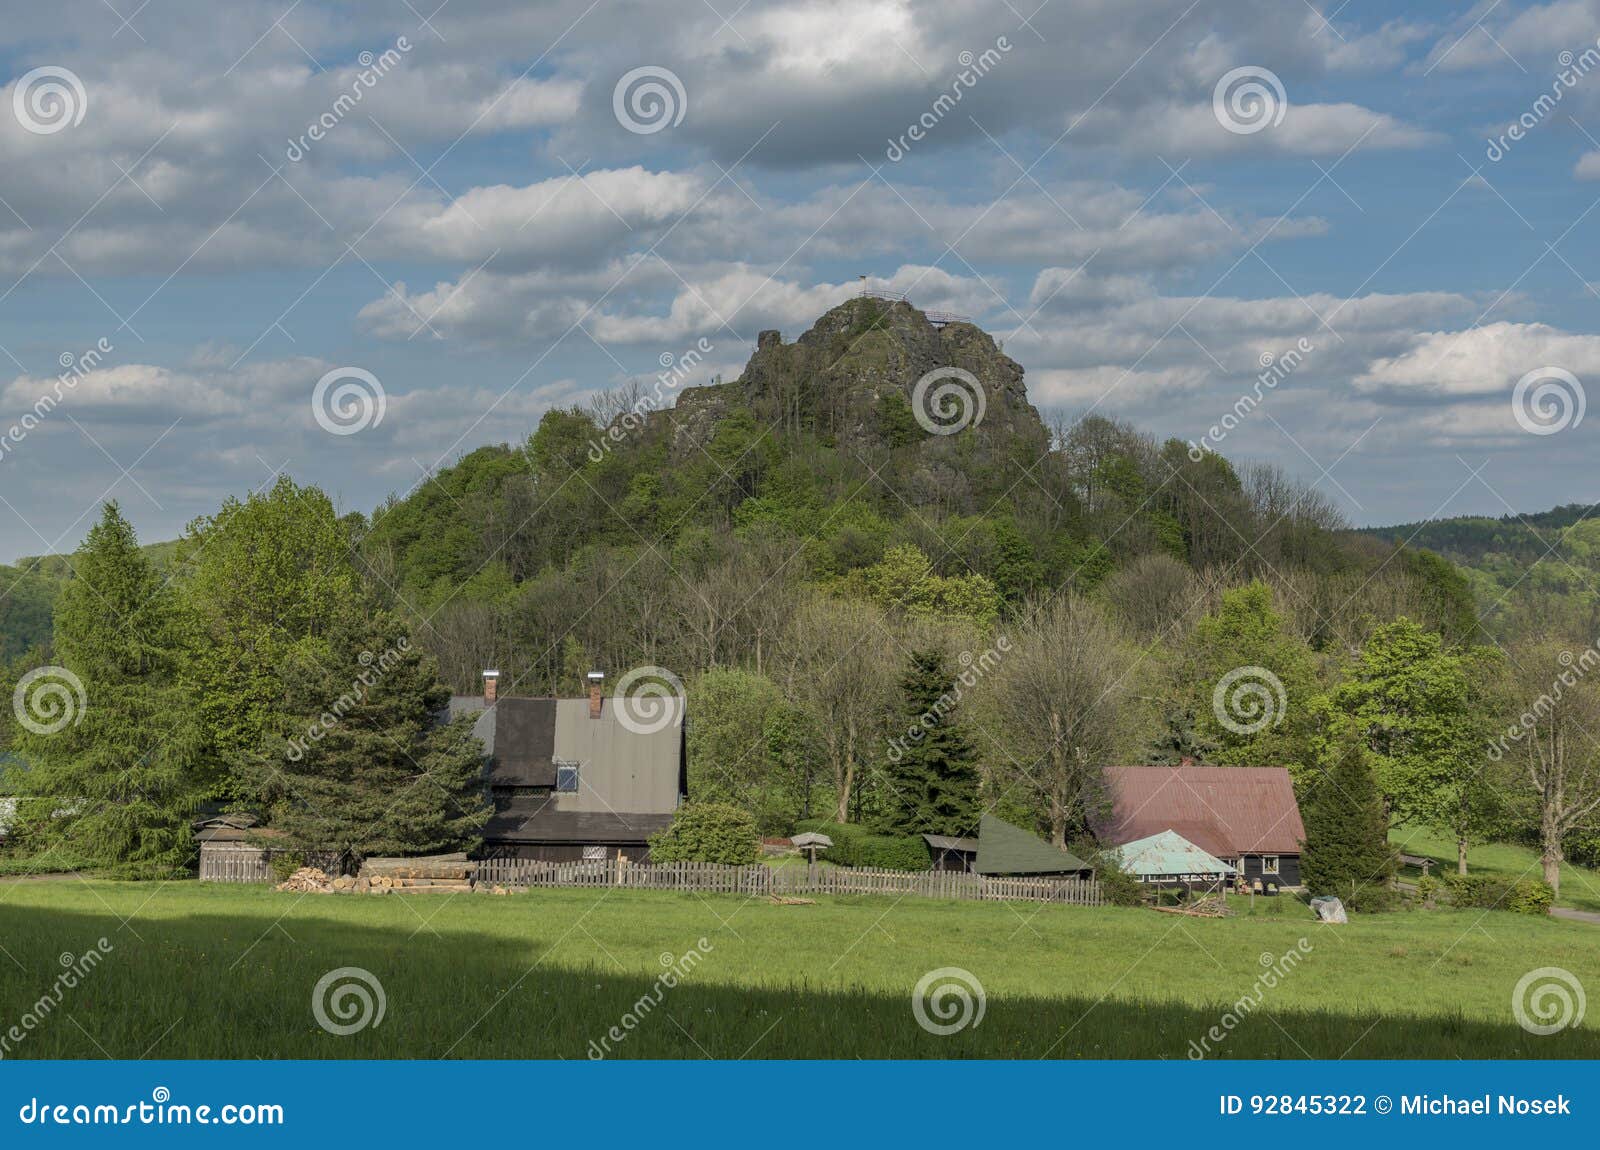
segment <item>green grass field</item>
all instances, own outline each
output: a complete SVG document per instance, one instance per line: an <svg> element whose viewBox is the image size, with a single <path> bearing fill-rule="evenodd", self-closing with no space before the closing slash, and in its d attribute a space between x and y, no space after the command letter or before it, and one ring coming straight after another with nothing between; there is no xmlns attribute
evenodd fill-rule
<svg viewBox="0 0 1600 1150"><path fill-rule="evenodd" d="M1496 912L1398 912L1325 928L1293 899L1257 900L1255 913L1213 921L1131 910L859 898L824 899L810 906L778 906L731 896L568 890L513 895L299 896L258 887L68 881L0 884L0 1037L49 991L63 964L107 938L111 950L4 1057L249 1058L587 1057L664 972L663 962L707 942L704 958L608 1050L614 1057L1134 1057L1184 1059L1234 1001L1259 994L1260 1004L1210 1047L1212 1056L1237 1058L1600 1057L1600 1031L1582 1026L1541 1038L1518 1027L1511 1009L1513 986L1532 967L1561 966L1591 988L1600 987L1600 927ZM324 1032L312 1016L312 987L337 967L363 967L382 984L387 1006L380 1024L343 1037ZM970 971L987 993L981 1022L945 1037L925 1032L912 1015L912 989L927 972L946 966ZM1303 956L1270 990L1260 985L1265 971L1304 939Z"/></svg>
<svg viewBox="0 0 1600 1150"><path fill-rule="evenodd" d="M1468 872L1479 872L1511 878L1543 878L1538 851L1513 844L1490 843L1470 847L1468 854ZM1455 872L1457 863L1455 842L1447 835L1429 828L1407 826L1392 830L1390 837L1391 843L1406 853L1433 858L1439 864L1432 870L1435 875ZM1600 912L1600 873L1565 862L1561 867L1562 883L1557 905L1579 910Z"/></svg>

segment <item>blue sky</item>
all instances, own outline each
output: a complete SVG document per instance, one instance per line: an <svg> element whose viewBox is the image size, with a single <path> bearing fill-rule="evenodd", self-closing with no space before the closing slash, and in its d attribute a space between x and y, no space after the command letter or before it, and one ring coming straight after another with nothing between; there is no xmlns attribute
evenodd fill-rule
<svg viewBox="0 0 1600 1150"><path fill-rule="evenodd" d="M1185 0L1124 5L1085 1L904 2L361 0L339 3L66 0L7 16L0 46L0 560L75 546L102 498L117 497L148 541L285 470L363 512L479 444L522 439L545 409L644 378L706 339L700 378L735 375L765 327L793 336L855 290L856 278L980 320L1025 368L1031 397L1047 413L1116 415L1160 435L1198 441L1249 393L1261 396L1216 443L1229 457L1273 461L1320 487L1357 524L1540 508L1600 497L1592 463L1599 416L1576 418L1599 369L1600 0L1466 5ZM313 401L320 379L350 369L331 383L383 394L382 418L326 430ZM638 80L658 82L665 117L627 110ZM1262 361L1309 345L1275 387L1259 387ZM65 385L62 362L107 347Z"/></svg>

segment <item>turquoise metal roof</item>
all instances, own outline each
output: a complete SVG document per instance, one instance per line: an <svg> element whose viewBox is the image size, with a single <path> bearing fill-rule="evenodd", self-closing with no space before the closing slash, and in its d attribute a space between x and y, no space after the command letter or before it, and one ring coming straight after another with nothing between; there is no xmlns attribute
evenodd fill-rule
<svg viewBox="0 0 1600 1150"><path fill-rule="evenodd" d="M1137 876L1229 875L1235 873L1233 868L1170 829L1120 846L1116 850L1122 869Z"/></svg>

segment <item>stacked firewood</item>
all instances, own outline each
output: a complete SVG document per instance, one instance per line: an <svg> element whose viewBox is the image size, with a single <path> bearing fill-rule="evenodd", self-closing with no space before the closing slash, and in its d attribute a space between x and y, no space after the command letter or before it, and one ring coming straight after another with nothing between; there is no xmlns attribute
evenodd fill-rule
<svg viewBox="0 0 1600 1150"><path fill-rule="evenodd" d="M336 880L332 879L320 868L312 867L301 867L292 873L287 879L276 886L276 890L305 893L334 893Z"/></svg>
<svg viewBox="0 0 1600 1150"><path fill-rule="evenodd" d="M399 890L412 891L467 892L472 890L477 864L467 860L464 852L423 858L368 858L363 864L358 882L363 882L372 893Z"/></svg>

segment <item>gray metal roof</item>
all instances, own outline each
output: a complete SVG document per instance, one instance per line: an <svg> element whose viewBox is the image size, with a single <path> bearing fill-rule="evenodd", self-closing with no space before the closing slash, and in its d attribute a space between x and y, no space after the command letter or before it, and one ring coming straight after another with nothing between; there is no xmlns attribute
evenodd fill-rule
<svg viewBox="0 0 1600 1150"><path fill-rule="evenodd" d="M514 826L552 838L557 815L588 831L571 833L571 841L590 840L604 824L568 816L603 815L623 820L611 828L618 834L649 821L634 816L672 816L684 792L683 753L685 701L681 696L650 700L661 707L660 713L619 715L615 697L604 697L600 717L591 718L589 699L534 699L503 697L486 710L480 696L454 696L450 704L450 716L478 713L474 730L490 754L485 776L490 783L529 786L554 786L556 763L578 767L578 791L514 799L516 818L494 817L485 829L485 837L497 841ZM537 813L526 804L538 798Z"/></svg>

